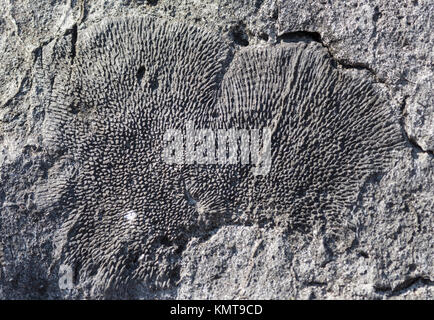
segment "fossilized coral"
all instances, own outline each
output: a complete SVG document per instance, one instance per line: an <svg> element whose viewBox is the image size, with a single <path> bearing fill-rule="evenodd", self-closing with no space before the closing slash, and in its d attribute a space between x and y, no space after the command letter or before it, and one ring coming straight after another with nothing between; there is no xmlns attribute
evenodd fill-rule
<svg viewBox="0 0 434 320"><path fill-rule="evenodd" d="M47 124L49 145L64 151L68 159L76 164L77 172L54 190L63 190L62 207L69 215L61 231L60 260L74 267L77 282L85 282L90 279L93 288L106 294L142 282L164 287L177 271L176 256L188 239L189 232L211 224L224 223L231 212L246 211L249 223L283 216L289 226L308 227L318 218L332 225L341 219L340 210L354 201L361 184L368 175L383 168L389 161L388 151L398 144L399 136L393 124L387 122L386 109L370 87L369 83L355 80L336 71L325 53L297 45L286 45L279 48L247 48L237 56L223 79L226 63L231 55L228 47L214 34L183 24L158 21L148 18L126 18L110 21L89 31L80 33L73 65L59 72L48 111ZM163 135L167 129L182 129L190 119L199 128L273 128L272 168L268 176L252 177L251 166L207 166L169 165L162 162Z"/></svg>
<svg viewBox="0 0 434 320"><path fill-rule="evenodd" d="M237 204L241 211L250 213L260 220L278 217L279 223L296 228L306 229L319 221L329 229L338 229L343 219L342 213L355 202L359 189L369 176L379 172L387 166L393 156L392 151L400 145L402 140L398 127L388 115L390 111L385 106L385 102L375 91L370 82L352 77L338 71L325 50L304 49L302 44L274 48L247 49L238 55L227 72L222 87L222 97L219 102L221 113L221 122L230 127L246 128L265 127L271 128L273 134L271 143L272 159L271 171L268 175L254 176L244 169L245 179L239 180L239 192L245 195L238 198Z"/></svg>
<svg viewBox="0 0 434 320"><path fill-rule="evenodd" d="M164 132L168 129L183 127L186 120L194 119L199 124L213 107L223 62L227 59L228 51L214 35L183 24L170 24L146 19L133 18L110 21L104 25L79 36L76 55L70 73L67 67L60 75L55 86L49 109L48 140L58 147L67 150L67 154L79 163L77 175L67 183L64 202L71 214L64 228L66 242L63 247L64 263L73 266L81 276L94 275L97 283L103 288L117 288L118 282L149 279L162 286L168 278L157 270L158 261L168 258L165 252L176 251L176 240L183 237L181 230L195 225L197 210L186 200L185 189L190 183L183 169L167 165L161 159Z"/></svg>

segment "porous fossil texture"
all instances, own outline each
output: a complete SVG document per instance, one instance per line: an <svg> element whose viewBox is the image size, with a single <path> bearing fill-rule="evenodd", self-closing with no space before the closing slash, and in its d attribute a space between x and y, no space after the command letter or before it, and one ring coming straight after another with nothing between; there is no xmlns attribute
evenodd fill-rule
<svg viewBox="0 0 434 320"><path fill-rule="evenodd" d="M153 289L171 288L178 279L178 258L190 236L207 229L236 221L249 224L269 222L296 229L308 230L317 223L334 231L344 219L345 209L353 204L363 184L369 176L382 171L389 163L401 137L393 121L389 120L387 104L377 96L370 83L352 78L337 71L326 51L306 45L284 44L274 47L251 47L237 55L225 74L233 53L215 34L184 24L146 18L123 18L111 20L80 34L74 46L72 64L65 63L56 76L45 123L47 147L68 167L67 174L52 178L49 189L40 195L38 202L51 202L51 210L63 213L65 220L56 237L56 262L73 267L77 295L132 298L141 285ZM272 129L272 164L269 176L252 176L251 166L168 165L161 160L166 129L182 129L189 120L198 128Z"/></svg>
<svg viewBox="0 0 434 320"><path fill-rule="evenodd" d="M65 158L74 163L68 178L54 182L48 193L41 195L45 199L53 198L53 189L65 195L59 200L59 205L71 213L57 237L62 263L73 267L77 284L92 276L92 295L119 296L126 294L121 289L136 281L153 284L159 288L167 287L169 279L176 281L176 263L170 260L170 256L182 248L187 230L198 227L198 212L188 199L189 175L182 167L168 166L161 160L165 130L181 128L189 119L203 125L214 104L222 66L228 55L228 49L212 34L187 25L135 18L111 20L79 37L73 65L60 72L53 89L47 124L47 140L55 152L66 152ZM207 180L209 188L218 181Z"/></svg>
<svg viewBox="0 0 434 320"><path fill-rule="evenodd" d="M221 120L226 126L246 129L257 128L270 128L272 132L271 148L272 160L270 174L253 176L252 170L240 169L244 177L239 184L238 210L255 217L259 221L272 219L275 223L306 230L317 224L327 227L328 231L337 230L342 225L344 212L353 205L358 195L358 191L367 178L381 172L387 166L402 142L402 137L387 108L387 104L375 91L370 82L352 77L337 71L326 51L306 49L301 45L282 44L278 47L250 49L244 50L236 57L226 75L222 87L222 98L219 103L223 114Z"/></svg>

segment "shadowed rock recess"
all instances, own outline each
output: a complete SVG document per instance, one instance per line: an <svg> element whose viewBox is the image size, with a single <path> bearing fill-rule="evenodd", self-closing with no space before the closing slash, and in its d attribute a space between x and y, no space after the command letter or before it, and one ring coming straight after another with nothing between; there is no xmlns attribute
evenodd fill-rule
<svg viewBox="0 0 434 320"><path fill-rule="evenodd" d="M325 50L311 44L283 43L276 46L248 47L236 54L215 34L189 25L145 18L125 18L107 21L78 35L73 63L65 63L56 76L47 113L45 138L47 147L67 165L69 174L52 180L50 188L38 201L50 203L52 212L63 212L66 218L56 237L56 263L70 266L74 271L75 295L102 297L136 297L143 290L173 289L179 277L180 254L192 236L206 236L207 232L228 224L257 224L266 229L281 225L289 232L309 231L316 223L338 235L348 208L354 205L363 185L370 176L381 172L390 164L394 150L400 147L402 139L400 132L389 116L388 104L377 95L369 82L356 79L338 71ZM163 136L167 129L184 129L187 121L193 121L196 128L272 129L272 163L269 175L253 176L251 165L168 165L160 158L165 146Z"/></svg>

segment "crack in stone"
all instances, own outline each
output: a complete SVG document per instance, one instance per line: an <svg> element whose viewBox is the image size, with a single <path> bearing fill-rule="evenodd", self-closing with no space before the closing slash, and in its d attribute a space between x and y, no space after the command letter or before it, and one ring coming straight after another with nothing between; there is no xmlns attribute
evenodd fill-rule
<svg viewBox="0 0 434 320"><path fill-rule="evenodd" d="M351 62L346 59L339 59L334 56L329 45L326 44L322 38L321 34L318 32L301 30L297 31L286 32L277 37L278 42L294 42L306 40L316 42L322 45L327 51L332 59L340 66L345 69L352 69L368 71L379 83L385 84L385 80L378 77L376 72L366 63L358 62Z"/></svg>
<svg viewBox="0 0 434 320"><path fill-rule="evenodd" d="M393 288L389 285L375 285L374 288L375 292L379 294L386 295L389 297L398 296L403 294L412 289L413 286L419 284L419 287L429 287L434 286L434 281L426 277L418 275L419 276L413 276L408 278L404 280Z"/></svg>
<svg viewBox="0 0 434 320"><path fill-rule="evenodd" d="M76 52L77 50L76 46L78 34L78 25L76 22L72 27L72 28L66 30L63 36L71 35L71 64L74 64L74 60L76 56Z"/></svg>
<svg viewBox="0 0 434 320"><path fill-rule="evenodd" d="M363 70L367 71L380 83L387 85L386 80L379 78L375 70L365 63L357 62L350 62L345 59L338 59L332 54L331 49L324 41L321 36L320 32L315 32L307 31L301 30L303 31L296 31L288 32L284 33L277 37L278 43L282 42L290 42L307 41L305 40L316 42L322 45L327 51L333 61L334 61L344 69L350 69ZM406 95L401 106L401 117L400 124L402 128L405 138L411 146L413 146L418 152L427 153L432 156L434 156L434 152L430 150L426 150L421 147L416 140L409 135L404 125L406 104L409 97L409 95Z"/></svg>
<svg viewBox="0 0 434 320"><path fill-rule="evenodd" d="M424 150L413 137L410 136L405 127L405 121L406 113L407 101L410 96L406 95L403 100L401 104L401 119L400 124L402 128L403 133L406 140L413 148L417 150L418 153L426 153L432 156L434 156L434 151L430 150Z"/></svg>

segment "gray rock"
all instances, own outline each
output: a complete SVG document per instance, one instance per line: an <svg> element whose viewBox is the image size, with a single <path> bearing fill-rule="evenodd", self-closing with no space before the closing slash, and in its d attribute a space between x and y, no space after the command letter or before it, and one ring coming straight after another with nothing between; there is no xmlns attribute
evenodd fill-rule
<svg viewBox="0 0 434 320"><path fill-rule="evenodd" d="M433 1L275 1L271 0L215 1L176 1L170 0L148 1L63 1L39 2L22 0L10 2L0 7L0 298L97 298L108 297L241 299L245 298L304 299L346 298L365 299L433 299L434 134L433 69ZM210 30L234 56L257 48L304 47L332 58L339 74L371 83L375 94L391 103L384 105L390 115L387 120L400 130L401 148L390 148L385 167L380 160L377 174L361 179L351 194L351 200L339 210L341 225L338 234L312 221L310 230L303 235L283 225L248 219L248 210L238 213L242 219L232 223L224 216L220 219L200 219L168 245L163 237L156 237L150 248L146 249L146 236L137 234L137 240L132 242L134 254L140 262L143 253L152 252L147 258L154 269L150 282L143 281L150 269L143 269L136 280L122 289L114 284L126 274L121 264L132 263L118 245L129 232L116 232L114 224L108 224L107 241L93 247L95 252L104 247L104 259L94 271L88 266L84 273L61 265L74 254L65 243L81 233L69 228L78 217L65 204L65 183L75 176L76 162L47 141L47 125L53 99L59 91L59 83L70 77L68 73L81 58L83 41L92 29L103 21L131 16L151 15L157 20L164 19L171 23L192 24L200 30ZM207 173L197 184L207 195ZM62 287L61 281L69 282L72 270L73 289ZM377 138L368 144L375 148L386 140ZM70 95L64 91L57 102L63 104ZM61 126L67 128L74 122L64 121ZM173 210L174 216L187 211ZM111 251L110 240L117 249ZM142 73L148 81L150 74ZM108 258L114 252L113 261Z"/></svg>

